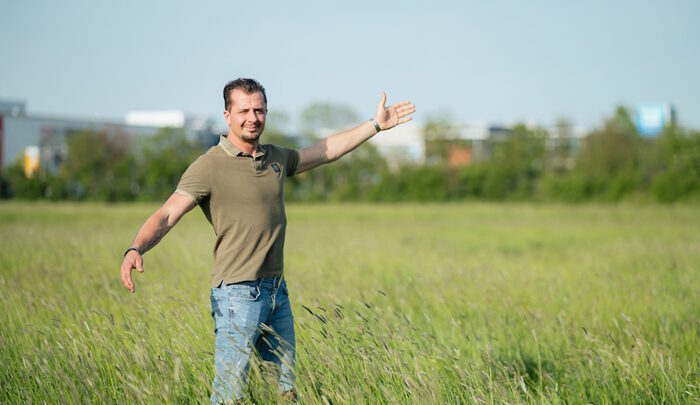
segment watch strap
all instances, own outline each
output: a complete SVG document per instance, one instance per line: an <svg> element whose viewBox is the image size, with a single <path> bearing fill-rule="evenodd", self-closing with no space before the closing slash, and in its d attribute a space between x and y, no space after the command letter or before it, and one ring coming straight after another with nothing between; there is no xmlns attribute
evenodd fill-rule
<svg viewBox="0 0 700 405"><path fill-rule="evenodd" d="M143 255L143 252L137 247L134 246L127 248L124 253L124 256L126 256L129 252L133 250L137 252L139 255Z"/></svg>
<svg viewBox="0 0 700 405"><path fill-rule="evenodd" d="M377 133L381 131L381 129L379 125L375 119L374 118L370 119L370 120L374 127Z"/></svg>

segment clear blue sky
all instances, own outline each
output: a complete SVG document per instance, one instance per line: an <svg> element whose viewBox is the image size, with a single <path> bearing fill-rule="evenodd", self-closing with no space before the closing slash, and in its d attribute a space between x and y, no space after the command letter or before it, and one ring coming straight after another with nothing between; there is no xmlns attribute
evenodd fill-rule
<svg viewBox="0 0 700 405"><path fill-rule="evenodd" d="M226 1L72 1L4 0L0 2L0 98L26 99L29 112L120 119L131 109L177 109L206 116L221 117L223 84L234 77L253 76L266 86L271 110L284 111L294 118L311 101L330 101L350 105L363 117L372 115L381 90L386 89L391 102L409 97L418 107L417 120L446 113L456 120L490 120L494 121L535 120L547 125L563 115L579 125L596 126L621 102L629 106L655 102L674 102L682 124L700 129L700 1L532 1L332 2L312 1L248 2Z"/></svg>

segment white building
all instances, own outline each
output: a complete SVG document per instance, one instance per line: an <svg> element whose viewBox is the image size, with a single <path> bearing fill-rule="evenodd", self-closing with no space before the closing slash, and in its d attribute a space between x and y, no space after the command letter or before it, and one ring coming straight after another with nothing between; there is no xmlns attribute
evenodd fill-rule
<svg viewBox="0 0 700 405"><path fill-rule="evenodd" d="M395 169L402 164L407 163L423 163L425 158L425 149L422 125L416 123L412 121L383 132L371 138L370 141L379 151L385 157L390 168Z"/></svg>

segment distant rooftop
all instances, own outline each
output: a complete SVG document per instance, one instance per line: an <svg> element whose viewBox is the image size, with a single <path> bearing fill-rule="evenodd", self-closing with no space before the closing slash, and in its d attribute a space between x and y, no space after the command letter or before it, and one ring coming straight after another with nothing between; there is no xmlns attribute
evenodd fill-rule
<svg viewBox="0 0 700 405"><path fill-rule="evenodd" d="M0 99L0 114L16 116L25 115L26 111L26 102L18 100L14 100Z"/></svg>

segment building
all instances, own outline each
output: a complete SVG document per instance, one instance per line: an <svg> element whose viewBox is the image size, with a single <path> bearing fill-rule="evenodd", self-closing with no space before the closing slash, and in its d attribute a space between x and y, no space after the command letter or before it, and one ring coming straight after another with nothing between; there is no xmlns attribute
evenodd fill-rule
<svg viewBox="0 0 700 405"><path fill-rule="evenodd" d="M370 143L374 145L386 160L390 169L395 170L400 166L407 163L422 164L425 159L425 148L423 130L421 126L413 122L407 123L393 128L371 138Z"/></svg>
<svg viewBox="0 0 700 405"><path fill-rule="evenodd" d="M33 151L38 148L39 164L49 172L55 172L68 154L66 139L72 134L84 131L91 131L104 133L111 137L120 136L128 138L136 136L153 136L163 127L183 128L189 138L197 141L204 147L210 146L218 136L212 119L187 118L181 111L170 111L136 112L128 114L125 122L118 122L102 120L61 117L45 115L27 114L25 102L0 100L0 167L5 167L23 159L27 150Z"/></svg>
<svg viewBox="0 0 700 405"><path fill-rule="evenodd" d="M480 121L471 121L454 126L457 140L461 140L462 146L456 146L450 150L450 157L454 165L464 166L476 162L487 160L491 154L493 144L506 139L511 136L512 131L508 126ZM466 151L460 151L460 149L469 149L468 160ZM459 155L461 158L454 158Z"/></svg>
<svg viewBox="0 0 700 405"><path fill-rule="evenodd" d="M677 119L675 107L669 103L664 103L660 104L652 104L639 106L636 111L635 124L640 135L648 137L653 137L658 135L667 127L675 124Z"/></svg>
<svg viewBox="0 0 700 405"><path fill-rule="evenodd" d="M567 122L562 122L557 125L546 129L548 137L545 142L545 146L548 157L547 165L551 168L564 170L573 168L575 163L575 156L582 144L584 138L589 134L585 127L572 125Z"/></svg>
<svg viewBox="0 0 700 405"><path fill-rule="evenodd" d="M217 126L214 119L189 116L178 110L148 111L135 111L128 113L123 122L26 114L26 104L20 101L0 100L0 167L11 165L21 158L34 164L38 149L39 164L50 172L55 172L68 155L67 139L71 134L83 131L105 132L108 136L134 137L153 136L163 127L182 128L188 138L197 142L205 149L216 144L221 133L226 132L223 126ZM395 171L403 164L420 164L443 161L453 167L465 166L490 159L494 145L512 136L512 126L496 124L484 121L472 121L456 124L447 122L439 123L437 140L426 140L425 127L414 122L410 122L382 133L370 140L386 160L390 168ZM552 158L551 166L559 168L567 168L573 165L573 157L586 134L585 128L562 124L546 129L548 136L545 145ZM675 120L675 110L669 105L655 106L652 112L640 109L638 122L646 123L647 127L662 128ZM278 131L270 141L297 146L300 138L287 136ZM327 129L320 135L326 135L336 131ZM530 123L529 128L534 129L543 127ZM434 153L436 145L439 152Z"/></svg>

